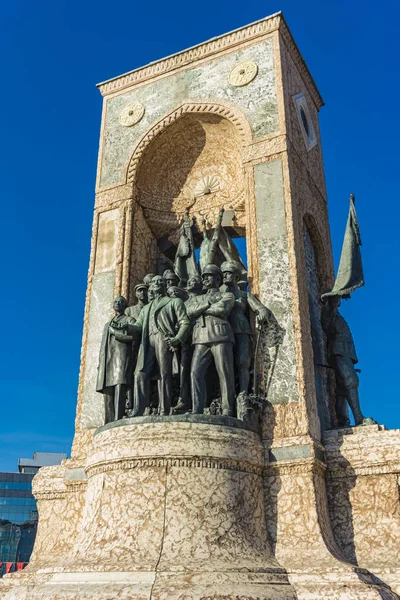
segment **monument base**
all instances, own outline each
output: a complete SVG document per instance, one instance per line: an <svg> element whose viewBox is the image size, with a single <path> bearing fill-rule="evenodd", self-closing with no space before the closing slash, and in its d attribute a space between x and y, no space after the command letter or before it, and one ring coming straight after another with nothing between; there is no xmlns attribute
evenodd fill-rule
<svg viewBox="0 0 400 600"><path fill-rule="evenodd" d="M102 427L95 434L91 450L84 466L70 465L42 470L34 481L34 492L38 499L40 522L35 550L28 568L3 597L9 600L19 598L60 600L128 598L132 599L217 598L232 599L291 600L296 597L284 570L279 566L268 546L264 513L262 475L264 464L263 446L257 434L244 428L240 421L227 417L200 416L152 417L125 420ZM71 538L67 540L60 522L64 517L75 523L70 530Z"/></svg>
<svg viewBox="0 0 400 600"><path fill-rule="evenodd" d="M323 440L326 456L327 470L326 477L330 519L335 537L343 555L348 562L362 566L374 574L377 578L390 586L395 593L400 593L400 509L399 498L400 446L400 430L387 430L383 424L340 429L324 432Z"/></svg>
<svg viewBox="0 0 400 600"><path fill-rule="evenodd" d="M129 419L97 429L85 465L66 460L62 466L43 468L34 479L34 494L38 498L39 530L31 562L25 571L5 576L0 583L0 599L5 600L210 600L291 600L397 598L388 587L382 584L367 571L333 559L329 566L311 565L309 556L299 557L300 568L285 570L276 560L267 540L262 479L265 465L263 446L258 435L246 429L240 421L227 417L219 417L210 423L210 417L199 416Z"/></svg>

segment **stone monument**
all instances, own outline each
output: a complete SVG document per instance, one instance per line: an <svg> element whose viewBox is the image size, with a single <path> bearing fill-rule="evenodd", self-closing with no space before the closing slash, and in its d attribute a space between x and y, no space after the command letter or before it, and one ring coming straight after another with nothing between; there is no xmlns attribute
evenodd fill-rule
<svg viewBox="0 0 400 600"><path fill-rule="evenodd" d="M59 466L42 468L34 478L33 491L38 501L39 527L31 562L24 571L6 576L0 581L1 600L222 600L395 599L400 591L400 507L399 500L400 434L377 424L339 428L335 406L335 379L323 324L321 295L335 288L318 117L323 101L281 13L279 13L98 85L104 99L75 432L71 457ZM248 267L244 267L233 240L246 237ZM123 378L107 378L111 367L118 373L123 360ZM342 404L339 425L348 425ZM131 309L137 296L142 305Z"/></svg>

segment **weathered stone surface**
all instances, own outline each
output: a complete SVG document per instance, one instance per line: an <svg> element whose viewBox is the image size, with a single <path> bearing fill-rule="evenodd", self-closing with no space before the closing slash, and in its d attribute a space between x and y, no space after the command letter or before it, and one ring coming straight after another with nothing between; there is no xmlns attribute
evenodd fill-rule
<svg viewBox="0 0 400 600"><path fill-rule="evenodd" d="M44 586L38 572L33 598L64 599L73 598L73 588L84 598L182 598L183 592L187 598L222 597L234 600L240 591L242 598L250 600L254 598L288 600L296 598L284 572L275 560L267 542L261 477L264 461L262 444L257 434L241 429L204 423L158 422L124 426L101 431L94 437L92 448L85 466L88 482L83 504L75 505L65 483L65 467L50 470L36 481L35 494L41 499L42 529L51 528L49 549L39 545L26 576L34 579L35 568L44 564L40 556L43 552L48 579ZM69 548L63 547L55 516L67 507L75 512L69 516L75 523L75 531L69 531ZM16 598L12 587L6 600ZM42 532L41 539L44 545L46 537ZM24 594L24 588L18 588L20 594ZM53 561L48 560L53 551Z"/></svg>
<svg viewBox="0 0 400 600"><path fill-rule="evenodd" d="M102 395L96 392L96 384L98 360L103 330L104 326L109 319L112 312L112 305L114 294L115 271L107 271L93 275L92 289L89 318L88 335L86 353L86 367L84 379L82 405L81 420L80 424L82 428L89 428L98 427L104 424L104 404Z"/></svg>
<svg viewBox="0 0 400 600"><path fill-rule="evenodd" d="M164 114L185 100L209 99L218 100L229 100L242 109L249 119L255 135L260 136L276 131L278 127L274 62L272 38L261 43L225 55L217 59L204 63L200 66L173 74L165 78L117 96L107 101L107 112L105 128L105 140L101 173L101 186L123 183L124 171L136 143L150 125ZM258 65L259 71L255 80L245 87L231 87L228 82L229 72L236 63L243 60L254 60ZM138 124L130 128L122 126L119 121L120 114L124 107L133 102L141 102L145 107L145 115Z"/></svg>
<svg viewBox="0 0 400 600"><path fill-rule="evenodd" d="M334 534L337 542L346 559L350 562L369 569L385 581L388 573L388 583L397 580L397 586L400 586L399 570L400 558L400 511L399 488L400 456L400 430L389 431L378 425L352 428L324 432L323 442L325 447L327 463L327 485L330 516Z"/></svg>
<svg viewBox="0 0 400 600"><path fill-rule="evenodd" d="M111 422L96 430L95 435L107 430L130 425L136 426L134 425L157 423L193 423L224 426L241 429L251 430L245 422L239 419L232 417L219 415L195 414L188 413L182 414L166 416L161 417L156 415L128 418L124 418L123 420Z"/></svg>
<svg viewBox="0 0 400 600"><path fill-rule="evenodd" d="M59 564L70 550L77 535L80 520L85 501L86 481L80 477L77 481L68 477L68 470L65 465L51 467L43 467L34 478L33 485L33 492L38 501L39 523L34 549L31 559L31 564L35 564L35 568L48 567Z"/></svg>
<svg viewBox="0 0 400 600"><path fill-rule="evenodd" d="M103 212L99 215L95 267L95 273L99 273L115 269L118 231L118 221L119 211L116 209Z"/></svg>
<svg viewBox="0 0 400 600"><path fill-rule="evenodd" d="M268 353L266 375L268 390L267 398L273 404L285 403L297 401L298 395L296 373L296 359L294 343L292 308L290 282L288 266L289 260L288 254L281 160L278 159L256 165L255 170L255 188L260 280L260 299L273 313L279 324L284 330L283 343L275 348L269 348Z"/></svg>

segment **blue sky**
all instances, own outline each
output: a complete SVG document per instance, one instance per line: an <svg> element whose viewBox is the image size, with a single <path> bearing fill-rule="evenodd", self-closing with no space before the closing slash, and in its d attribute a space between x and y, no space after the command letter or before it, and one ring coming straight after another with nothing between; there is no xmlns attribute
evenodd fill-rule
<svg viewBox="0 0 400 600"><path fill-rule="evenodd" d="M363 256L366 284L342 309L353 330L362 371L360 391L364 412L390 427L400 427L397 348L400 335L398 313L399 167L398 64L399 54L397 46L400 3L389 0L380 12L375 2L312 0L302 3L293 0L230 2L224 0L210 5L178 1L145 3L122 0L112 3L101 0L2 0L0 8L0 53L2 57L1 131L0 162L2 173L2 220L3 292L0 300L3 317L0 355L2 412L0 435L0 470L16 470L18 457L31 456L35 450L69 452L73 430L92 215L101 108L101 97L94 84L268 15L281 9L326 103L320 114L335 264L338 264L350 193L355 193L363 243Z"/></svg>

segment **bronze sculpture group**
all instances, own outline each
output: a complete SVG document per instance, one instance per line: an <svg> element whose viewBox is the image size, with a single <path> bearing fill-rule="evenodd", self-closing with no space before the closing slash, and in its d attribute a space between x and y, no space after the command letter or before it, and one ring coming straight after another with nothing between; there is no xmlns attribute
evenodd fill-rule
<svg viewBox="0 0 400 600"><path fill-rule="evenodd" d="M217 402L222 416L244 418L258 403L256 367L258 344L253 344L252 314L257 329L276 333L276 347L280 344L279 326L270 310L248 291L243 281L244 266L232 241L221 226L223 209L221 209L215 229L210 241L205 233L198 266L195 260L191 223L187 213L181 227L180 238L173 269L167 269L162 276L150 272L135 288L137 303L130 307L121 295L114 300L115 315L105 326L101 346L96 390L104 395L106 423L128 417L156 414L162 417L182 413L201 414ZM361 412L358 393L357 357L350 328L338 310L341 297L348 298L352 291L364 284L359 246L360 242L353 197L351 197L349 215L338 274L333 289L322 295L321 323L326 336L328 366L334 370L336 382L336 418L338 427L349 427L348 405L352 410L356 426L376 423L373 419L365 418ZM219 245L220 256L226 259L215 265Z"/></svg>
<svg viewBox="0 0 400 600"><path fill-rule="evenodd" d="M151 383L157 382L158 405L155 412L161 416L179 413L201 414L217 394L220 398L222 416L236 416L236 398L249 392L253 347L248 312L252 310L259 324L267 325L271 312L250 293L240 290L237 284L241 275L240 266L232 261L224 261L220 267L214 264L206 265L201 276L195 275L188 279L186 288L180 287L179 280L173 271L169 270L162 276L150 274L144 279L148 282L135 286L138 303L130 308L123 297L117 297L114 302L115 317L105 325L100 354L97 388L105 397L106 411L106 422L120 419L124 416L142 416L151 412ZM235 379L237 373L238 385Z"/></svg>

